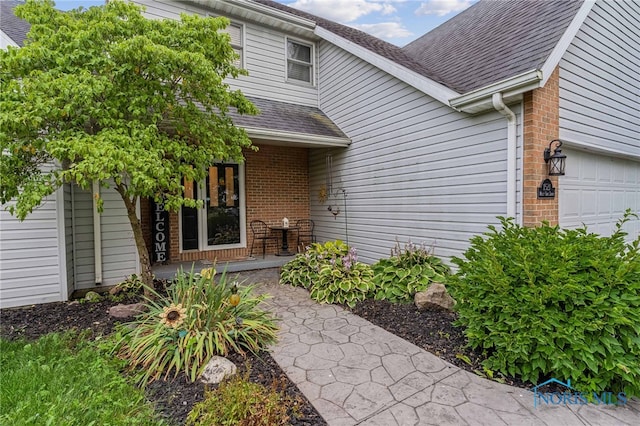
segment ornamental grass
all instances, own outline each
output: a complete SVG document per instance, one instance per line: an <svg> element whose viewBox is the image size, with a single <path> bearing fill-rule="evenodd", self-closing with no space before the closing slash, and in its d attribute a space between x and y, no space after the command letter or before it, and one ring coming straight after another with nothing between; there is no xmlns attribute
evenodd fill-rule
<svg viewBox="0 0 640 426"><path fill-rule="evenodd" d="M253 294L254 285L240 286L223 272L216 281L214 269L199 274L180 272L168 289L166 296L155 293L145 303L147 310L131 322L117 326L115 350L119 357L128 361L130 370L136 371L139 382L144 386L149 382L161 378L175 377L182 371L191 382L199 378L211 357L216 355L225 356L231 351L243 354L247 351L256 352L275 342L277 329L274 317L257 306L269 296Z"/></svg>

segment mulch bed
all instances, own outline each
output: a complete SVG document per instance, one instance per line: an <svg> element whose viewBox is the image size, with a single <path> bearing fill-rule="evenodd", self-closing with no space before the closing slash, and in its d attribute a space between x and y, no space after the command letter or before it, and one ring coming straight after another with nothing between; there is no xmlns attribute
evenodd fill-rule
<svg viewBox="0 0 640 426"><path fill-rule="evenodd" d="M452 324L458 318L456 313L438 309L418 310L414 304L396 304L385 301L366 300L357 304L351 311L361 317L465 370L482 375L482 354L465 347L466 341L461 329ZM22 308L0 310L0 336L10 339L24 338L35 339L47 333L72 329L89 330L93 337L110 334L117 321L106 313L110 307L118 303L132 303L137 300L118 302L104 300L92 303L64 302L38 305ZM285 383L286 393L299 401L298 408L303 417L291 419L291 425L327 425L323 419L267 352L262 352L256 355L249 354L246 359L235 353L228 356L237 366L240 373L250 366L250 380L268 386L279 380ZM171 424L182 425L194 404L204 399L205 385L199 382L191 383L180 377L174 380L159 380L147 386L147 396ZM523 382L515 378L501 377L504 383L524 388L531 388L534 384Z"/></svg>
<svg viewBox="0 0 640 426"><path fill-rule="evenodd" d="M0 335L4 338L13 340L21 338L33 340L45 334L75 329L79 331L88 330L89 336L93 338L110 334L118 320L108 316L108 309L119 303L132 303L137 300L115 302L107 299L96 302L58 302L25 307L0 310ZM283 384L286 394L297 401L297 409L300 414L297 418L290 412L290 425L311 426L327 425L324 420L272 358L268 352L264 351L257 354L248 354L246 358L236 354L230 354L228 358L237 365L240 374L250 365L250 380L268 387L275 381ZM204 399L205 385L200 382L190 383L182 375L174 380L158 380L148 385L146 389L148 399L155 404L162 417L174 425L182 425L194 404ZM210 390L216 388L209 385Z"/></svg>
<svg viewBox="0 0 640 426"><path fill-rule="evenodd" d="M418 310L414 303L402 304L396 304L386 301L366 300L357 304L351 311L355 314L388 331L418 346L463 369L480 375L484 375L481 363L484 358L480 352L465 347L467 341L461 327L456 327L452 324L457 318L457 314L443 309L433 309ZM528 389L535 385L510 377L499 377L506 384Z"/></svg>

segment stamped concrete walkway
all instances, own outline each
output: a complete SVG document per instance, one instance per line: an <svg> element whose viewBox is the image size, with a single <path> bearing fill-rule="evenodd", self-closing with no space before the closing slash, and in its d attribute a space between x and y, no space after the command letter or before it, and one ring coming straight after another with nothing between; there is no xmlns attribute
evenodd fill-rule
<svg viewBox="0 0 640 426"><path fill-rule="evenodd" d="M308 292L303 289L279 285L277 268L240 274L250 282L262 283L258 291L270 294L269 307L280 320L279 342L272 348L272 356L330 425L441 425L580 425L640 425L640 402L635 400L622 407L586 405L534 407L534 395L530 391L493 382L467 372L335 305L320 305L310 299Z"/></svg>

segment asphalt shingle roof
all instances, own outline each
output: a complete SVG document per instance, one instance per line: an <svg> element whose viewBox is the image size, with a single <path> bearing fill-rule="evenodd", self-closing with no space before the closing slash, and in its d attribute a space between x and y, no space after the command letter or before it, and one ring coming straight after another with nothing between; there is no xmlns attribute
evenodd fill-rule
<svg viewBox="0 0 640 426"><path fill-rule="evenodd" d="M15 42L21 47L31 26L25 21L15 16L13 8L20 3L16 1L12 1L0 0L0 29L6 34Z"/></svg>
<svg viewBox="0 0 640 426"><path fill-rule="evenodd" d="M540 69L582 5L582 0L522 0L514 1L482 0L428 33L407 45L402 50L441 78L446 86L460 93L465 93L534 69Z"/></svg>
<svg viewBox="0 0 640 426"><path fill-rule="evenodd" d="M347 138L347 136L318 108L252 97L246 97L259 108L261 113L255 116L245 115L229 113L235 124L241 127L245 127L265 129L329 137Z"/></svg>

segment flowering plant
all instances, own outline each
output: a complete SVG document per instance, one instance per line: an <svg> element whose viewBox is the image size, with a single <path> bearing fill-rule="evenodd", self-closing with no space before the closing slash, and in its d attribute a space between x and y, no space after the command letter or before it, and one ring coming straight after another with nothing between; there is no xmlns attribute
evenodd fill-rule
<svg viewBox="0 0 640 426"><path fill-rule="evenodd" d="M284 266L281 275L281 282L306 287L310 292L310 296L315 300L322 303L341 303L353 307L357 302L373 295L374 286L372 282L373 273L368 265L358 262L357 252L355 248L350 248L340 240L332 242L321 243L314 243L306 253L300 254L293 260Z"/></svg>
<svg viewBox="0 0 640 426"><path fill-rule="evenodd" d="M273 316L256 308L267 296L252 296L253 286L238 286L237 281L228 279L226 273L220 274L218 281L214 283L215 269L211 268L198 273L180 271L165 296L156 293L153 299L149 298L146 303L147 310L131 322L117 326L115 350L120 357L129 361L130 370L139 369L139 381L143 384L163 376L167 377L173 372L175 377L183 370L192 382L199 377L212 355L225 355L230 351L241 353L260 350L275 341L277 328Z"/></svg>

